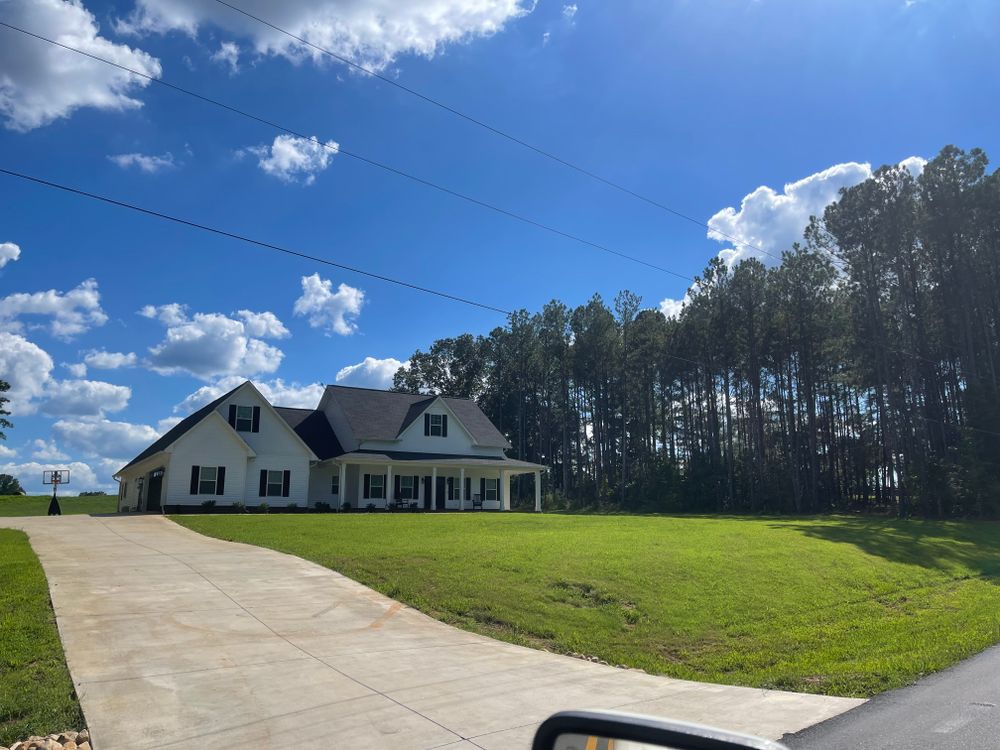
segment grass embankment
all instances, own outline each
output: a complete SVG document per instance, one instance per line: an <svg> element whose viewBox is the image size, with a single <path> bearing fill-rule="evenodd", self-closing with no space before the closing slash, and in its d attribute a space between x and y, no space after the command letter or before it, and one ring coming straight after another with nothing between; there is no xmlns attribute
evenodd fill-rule
<svg viewBox="0 0 1000 750"><path fill-rule="evenodd" d="M44 572L24 533L0 528L0 745L8 746L31 735L46 735L51 732L84 727L84 722L66 664L50 601Z"/></svg>
<svg viewBox="0 0 1000 750"><path fill-rule="evenodd" d="M289 552L330 567L449 623L498 638L563 652L579 652L654 673L714 682L863 697L911 682L924 673L941 669L1000 640L1000 526L990 523L934 522L844 518L781 519L593 516L464 513L441 515L184 516L173 519L197 532Z"/></svg>
<svg viewBox="0 0 1000 750"><path fill-rule="evenodd" d="M20 496L16 495L0 495L0 517L47 515L51 495ZM61 510L64 515L113 513L117 511L117 497L112 495L102 495L100 496L77 497L73 496L59 497L59 502Z"/></svg>

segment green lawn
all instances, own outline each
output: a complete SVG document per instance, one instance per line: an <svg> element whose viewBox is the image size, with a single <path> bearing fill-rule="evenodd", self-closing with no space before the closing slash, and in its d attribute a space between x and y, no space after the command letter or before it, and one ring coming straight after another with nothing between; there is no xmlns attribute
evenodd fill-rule
<svg viewBox="0 0 1000 750"><path fill-rule="evenodd" d="M47 495L32 496L0 495L0 517L19 516L35 516L47 514L51 496ZM68 514L113 513L117 511L117 497L112 495L85 497L60 497L59 501L62 513Z"/></svg>
<svg viewBox="0 0 1000 750"><path fill-rule="evenodd" d="M31 735L46 735L51 732L83 728L84 722L67 669L43 570L24 533L0 528L0 745L8 746Z"/></svg>
<svg viewBox="0 0 1000 750"><path fill-rule="evenodd" d="M292 553L325 565L454 625L507 640L562 652L576 652L660 674L706 681L863 697L904 684L1000 641L1000 526L991 523L933 522L845 518L789 519L468 514L392 514L233 516L183 516L173 519L195 531Z"/></svg>

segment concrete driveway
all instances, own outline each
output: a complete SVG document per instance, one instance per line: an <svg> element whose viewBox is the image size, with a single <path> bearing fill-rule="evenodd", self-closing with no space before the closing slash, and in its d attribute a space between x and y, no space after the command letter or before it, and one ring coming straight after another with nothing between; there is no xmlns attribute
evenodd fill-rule
<svg viewBox="0 0 1000 750"><path fill-rule="evenodd" d="M600 665L499 642L445 625L336 573L291 555L204 537L157 516L108 517L0 518L0 524L26 530L45 568L67 659L97 750L204 747L527 748L537 724L554 711L573 708L610 708L705 723L777 739L857 706L861 701L674 680Z"/></svg>

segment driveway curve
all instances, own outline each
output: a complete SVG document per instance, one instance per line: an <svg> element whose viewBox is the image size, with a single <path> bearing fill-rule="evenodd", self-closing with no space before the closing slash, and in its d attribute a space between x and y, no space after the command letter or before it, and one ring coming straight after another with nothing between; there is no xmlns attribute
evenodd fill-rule
<svg viewBox="0 0 1000 750"><path fill-rule="evenodd" d="M616 709L714 725L776 739L847 711L863 701L684 681L610 667L500 642L445 625L335 572L288 554L204 537L158 516L0 518L0 525L26 530L45 570L68 663L97 750L206 747L485 748L528 748L537 724L555 711L574 708Z"/></svg>

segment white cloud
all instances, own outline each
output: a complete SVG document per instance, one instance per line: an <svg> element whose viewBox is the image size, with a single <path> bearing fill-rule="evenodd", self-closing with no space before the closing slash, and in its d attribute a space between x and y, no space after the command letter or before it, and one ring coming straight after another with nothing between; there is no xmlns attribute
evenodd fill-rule
<svg viewBox="0 0 1000 750"><path fill-rule="evenodd" d="M0 243L0 268L2 268L9 262L16 261L20 256L21 251L19 246L17 244L10 242Z"/></svg>
<svg viewBox="0 0 1000 750"><path fill-rule="evenodd" d="M285 383L281 378L270 381L254 380L253 384L272 405L290 407L317 408L326 386L320 383L301 385L297 383ZM245 381L245 377L229 376L197 389L173 408L176 413L187 414L192 412L233 389Z"/></svg>
<svg viewBox="0 0 1000 750"><path fill-rule="evenodd" d="M671 298L664 298L659 305L659 309L667 319L678 317L680 314L687 299L680 300Z"/></svg>
<svg viewBox="0 0 1000 750"><path fill-rule="evenodd" d="M243 309L235 313L236 317L242 319L248 335L259 338L272 338L279 339L288 337L292 335L274 313L268 312L258 313Z"/></svg>
<svg viewBox="0 0 1000 750"><path fill-rule="evenodd" d="M175 417L168 417L158 420L157 425L158 431L162 434L166 433L183 419L183 417L177 416Z"/></svg>
<svg viewBox="0 0 1000 750"><path fill-rule="evenodd" d="M38 461L57 461L68 460L69 456L60 450L54 441L47 442L43 439L39 438L32 442L32 452L31 457Z"/></svg>
<svg viewBox="0 0 1000 750"><path fill-rule="evenodd" d="M112 455L135 456L160 436L162 431L147 425L101 419L84 421L78 420L60 420L54 423L52 429L55 436L63 445L86 457L98 457ZM115 469L120 468L122 464L118 464Z"/></svg>
<svg viewBox="0 0 1000 750"><path fill-rule="evenodd" d="M316 140L284 134L275 137L271 145L262 144L245 150L258 157L258 165L264 172L289 183L301 180L304 185L312 185L318 173L326 169L339 150L339 144L331 139L324 144Z"/></svg>
<svg viewBox="0 0 1000 750"><path fill-rule="evenodd" d="M0 443L0 458L12 458L17 456L18 451Z"/></svg>
<svg viewBox="0 0 1000 750"><path fill-rule="evenodd" d="M41 410L46 414L57 417L74 416L102 416L107 412L121 411L128 405L132 392L130 388L101 381L85 380L50 381L45 389Z"/></svg>
<svg viewBox="0 0 1000 750"><path fill-rule="evenodd" d="M15 331L21 330L23 324L20 318L26 315L34 315L50 317L49 331L58 338L68 339L87 331L92 327L103 325L108 319L100 304L100 295L96 280L88 279L74 289L64 293L54 290L32 293L16 293L0 298L0 328Z"/></svg>
<svg viewBox="0 0 1000 750"><path fill-rule="evenodd" d="M142 103L130 95L150 82L120 69L6 29L0 49L0 113L9 129L28 131L69 115L80 107L120 110L139 108ZM4 21L154 77L161 75L160 61L141 50L114 43L99 35L99 26L80 0L6 0L3 4Z"/></svg>
<svg viewBox="0 0 1000 750"><path fill-rule="evenodd" d="M288 0L279 4L267 0L242 0L240 7L320 47L369 67L381 70L389 66L397 56L410 53L432 58L444 45L500 32L507 22L531 11L522 0L423 0L419 2L388 2L384 0ZM331 63L327 56L261 24L255 24L228 8L201 0L138 0L131 14L117 23L119 31L136 33L181 31L194 37L203 26L214 26L247 40L259 55L282 55L296 62L308 59L324 65Z"/></svg>
<svg viewBox="0 0 1000 750"><path fill-rule="evenodd" d="M332 292L332 282L315 274L301 278L302 294L295 302L293 310L295 315L306 316L311 327L318 328L326 328L340 335L350 335L357 330L356 320L360 313L364 302L365 292L341 282L336 293Z"/></svg>
<svg viewBox="0 0 1000 750"><path fill-rule="evenodd" d="M567 4L563 5L562 11L562 15L567 19L571 21L574 19L578 11L578 5L574 3L572 4Z"/></svg>
<svg viewBox="0 0 1000 750"><path fill-rule="evenodd" d="M7 395L11 400L9 408L15 415L31 414L36 408L34 401L42 395L49 380L54 364L47 352L18 334L0 331L0 377L12 386Z"/></svg>
<svg viewBox="0 0 1000 750"><path fill-rule="evenodd" d="M88 463L77 461L57 464L58 468L70 469L70 484L59 490L61 494L74 494L80 491L117 489L117 485L111 478L110 473L100 479ZM0 463L0 472L15 476L29 494L51 494L51 487L42 484L42 472L54 468L53 464L36 462L21 463Z"/></svg>
<svg viewBox="0 0 1000 750"><path fill-rule="evenodd" d="M899 162L899 166L906 168L911 174L915 178L919 177L922 173L929 160L919 156L911 156Z"/></svg>
<svg viewBox="0 0 1000 750"><path fill-rule="evenodd" d="M342 368L336 375L336 382L341 384L383 389L391 387L395 373L402 367L409 364L394 358L377 359L368 355L362 362Z"/></svg>
<svg viewBox="0 0 1000 750"><path fill-rule="evenodd" d="M82 362L78 363L62 363L62 365L70 374L72 376L76 378L84 378L87 374L87 365Z"/></svg>
<svg viewBox="0 0 1000 750"><path fill-rule="evenodd" d="M145 173L152 174L163 170L176 167L173 155L169 152L159 156L133 152L107 156L108 159L123 169L134 167Z"/></svg>
<svg viewBox="0 0 1000 750"><path fill-rule="evenodd" d="M550 42L551 32L545 31L542 36L542 42L543 46L547 46Z"/></svg>
<svg viewBox="0 0 1000 750"><path fill-rule="evenodd" d="M236 43L226 41L221 43L219 49L209 57L212 61L228 67L231 76L239 71L239 60L240 48Z"/></svg>
<svg viewBox="0 0 1000 750"><path fill-rule="evenodd" d="M85 365L97 369L116 369L128 367L134 367L137 363L138 359L135 353L110 352L103 350L91 350L84 357L84 361ZM84 375L86 372L86 367L84 367Z"/></svg>
<svg viewBox="0 0 1000 750"><path fill-rule="evenodd" d="M719 211L708 220L708 237L730 246L719 253L729 266L746 257L758 257L766 263L777 263L783 251L790 250L794 242L800 242L811 215L821 216L826 206L836 200L840 189L857 185L872 176L873 172L870 163L847 162L835 165L794 182L786 184L780 193L768 186L761 186L743 198L739 209L728 207ZM918 157L910 157L899 163L918 175L926 161ZM753 248L763 249L763 253Z"/></svg>
<svg viewBox="0 0 1000 750"><path fill-rule="evenodd" d="M139 315L160 320L167 326L164 341L149 349L148 367L162 375L185 372L204 379L227 375L247 376L277 371L284 355L282 351L251 335L249 327L259 331L266 326L260 321L270 321L267 313L250 313L253 322L231 318L221 313L197 313L188 318L183 305L172 304L159 307L148 306L141 309ZM268 333L274 335L272 323ZM279 322L275 316L272 322Z"/></svg>

